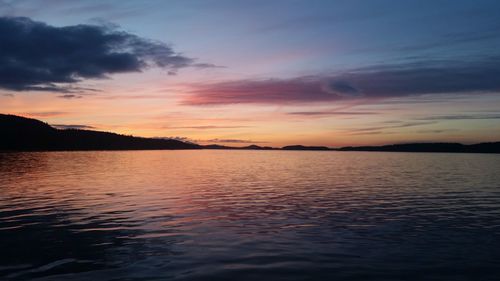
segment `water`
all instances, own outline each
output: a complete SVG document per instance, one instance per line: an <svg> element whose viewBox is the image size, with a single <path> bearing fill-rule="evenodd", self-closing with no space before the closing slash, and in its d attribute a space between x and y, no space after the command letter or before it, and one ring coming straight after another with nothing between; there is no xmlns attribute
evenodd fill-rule
<svg viewBox="0 0 500 281"><path fill-rule="evenodd" d="M369 280L499 280L500 269L500 155L464 154L274 151L125 151L109 152L0 153L0 280Z"/></svg>

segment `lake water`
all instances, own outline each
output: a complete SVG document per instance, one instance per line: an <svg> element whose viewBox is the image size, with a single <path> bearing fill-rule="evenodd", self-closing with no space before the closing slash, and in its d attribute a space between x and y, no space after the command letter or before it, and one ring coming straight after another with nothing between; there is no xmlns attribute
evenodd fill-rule
<svg viewBox="0 0 500 281"><path fill-rule="evenodd" d="M0 280L350 280L499 280L500 276L500 155L464 154L281 151L204 151L51 152L45 153L0 153Z"/></svg>

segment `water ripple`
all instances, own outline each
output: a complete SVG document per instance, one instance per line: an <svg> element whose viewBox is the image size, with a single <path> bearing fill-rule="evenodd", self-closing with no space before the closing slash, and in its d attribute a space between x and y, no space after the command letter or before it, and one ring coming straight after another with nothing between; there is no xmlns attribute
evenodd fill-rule
<svg viewBox="0 0 500 281"><path fill-rule="evenodd" d="M351 280L493 280L499 275L500 247L500 155L463 154L258 151L124 151L107 152L0 153L0 279L15 280Z"/></svg>

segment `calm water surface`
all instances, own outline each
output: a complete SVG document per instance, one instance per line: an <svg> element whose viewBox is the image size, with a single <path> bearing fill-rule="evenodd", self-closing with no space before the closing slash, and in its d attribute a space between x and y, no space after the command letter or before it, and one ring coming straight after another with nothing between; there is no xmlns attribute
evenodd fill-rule
<svg viewBox="0 0 500 281"><path fill-rule="evenodd" d="M125 151L110 152L0 153L0 280L365 280L500 280L500 155L403 153L272 151Z"/></svg>

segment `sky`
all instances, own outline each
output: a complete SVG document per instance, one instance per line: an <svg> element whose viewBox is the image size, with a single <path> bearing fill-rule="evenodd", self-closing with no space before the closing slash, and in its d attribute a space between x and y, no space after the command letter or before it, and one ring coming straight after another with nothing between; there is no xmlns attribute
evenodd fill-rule
<svg viewBox="0 0 500 281"><path fill-rule="evenodd" d="M59 128L75 128L107 131L136 136L174 138L205 144L282 146L295 144L328 146L365 145L416 142L451 142L474 143L500 140L500 2L483 0L378 0L364 1L358 0L188 1L162 0L124 1L0 0L0 113L13 114L39 119Z"/></svg>

